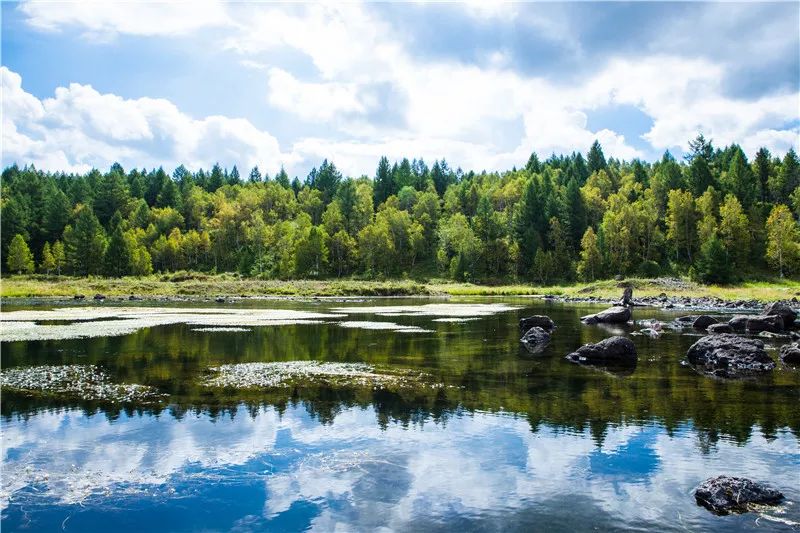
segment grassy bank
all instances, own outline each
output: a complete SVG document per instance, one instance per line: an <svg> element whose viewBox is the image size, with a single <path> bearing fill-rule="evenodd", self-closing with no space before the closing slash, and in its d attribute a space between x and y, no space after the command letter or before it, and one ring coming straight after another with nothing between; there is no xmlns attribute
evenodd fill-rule
<svg viewBox="0 0 800 533"><path fill-rule="evenodd" d="M70 297L79 293L90 297L99 292L108 296L190 296L194 297L231 296L428 296L441 295L464 296L542 295L549 294L558 296L615 298L620 296L620 282L614 280L553 286L539 286L531 284L481 285L440 280L415 281L409 280L370 281L352 280L259 280L239 277L231 274L210 275L195 273L178 273L138 278L113 279L94 277L85 278L30 276L4 276L0 284L0 294L3 298L20 297ZM733 301L740 300L772 301L800 296L800 280L780 280L745 282L735 286L703 286L685 280L667 279L634 279L624 280L635 285L635 296L656 296L662 293L672 296L715 297Z"/></svg>

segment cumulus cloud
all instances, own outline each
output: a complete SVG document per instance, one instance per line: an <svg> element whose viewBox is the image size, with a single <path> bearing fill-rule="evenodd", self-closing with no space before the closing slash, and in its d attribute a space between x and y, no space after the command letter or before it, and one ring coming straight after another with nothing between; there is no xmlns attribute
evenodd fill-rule
<svg viewBox="0 0 800 533"><path fill-rule="evenodd" d="M93 167L106 168L116 161L126 166L164 166L168 169L181 163L195 168L209 167L218 161L228 165L236 164L250 166L267 163L277 165L291 158L281 154L276 138L258 129L246 119L215 116L195 119L182 112L168 100L147 98L127 99L111 94L101 94L91 86L75 83L55 89L54 97L40 100L23 89L21 76L5 67L0 67L3 92L3 157L6 162L31 163L47 170L85 171Z"/></svg>
<svg viewBox="0 0 800 533"><path fill-rule="evenodd" d="M202 46L217 46L239 57L238 66L257 67L265 88L262 99L253 103L257 109L296 118L290 135L284 130L287 119L268 132L259 129L246 119L189 117L170 101L144 98L129 100L76 83L56 90L55 97L40 101L15 85L8 105L4 100L4 140L8 148L3 160L73 168L106 164L122 157L171 166L182 162L199 167L217 161L246 166L283 163L295 174L327 157L351 175L372 174L379 156L443 158L466 169L493 170L523 165L532 150L542 155L585 150L597 138L608 155L626 159L652 156L668 149L685 149L688 141L701 131L718 145L740 143L751 156L761 145L780 155L800 142L798 87L780 87L754 97L731 96L726 85L734 66L708 46L709 54L686 54L688 44L677 37L658 54L649 46L599 62L585 75L565 81L521 70L504 48L486 54L494 59L480 66L454 58L418 56L408 44L411 37L401 36L383 11L367 4L222 4L207 2L195 10L184 4L129 4L117 14L101 3L96 11L64 3L45 10L42 3L25 3L21 8L34 28L50 31L74 27L87 34L176 36L212 26L226 26L229 31L203 33ZM509 5L496 10L471 4L451 7L484 25L523 25L578 57L585 52L579 38L555 39L572 20L565 9L531 10ZM611 128L589 127L592 111L617 105L633 106L653 121L650 129L637 139ZM700 23L726 37L747 17L748 6L736 6L728 21L715 21L712 11L700 13ZM759 45L748 43L748 50L782 51L791 39L755 32ZM269 58L284 50L308 59L280 66ZM284 141L285 154L280 151L276 137Z"/></svg>

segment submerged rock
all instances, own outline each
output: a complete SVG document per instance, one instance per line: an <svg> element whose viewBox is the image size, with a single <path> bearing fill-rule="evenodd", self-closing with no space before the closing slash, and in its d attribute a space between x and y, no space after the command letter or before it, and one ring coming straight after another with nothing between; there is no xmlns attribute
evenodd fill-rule
<svg viewBox="0 0 800 533"><path fill-rule="evenodd" d="M527 332L532 328L537 327L549 332L555 329L555 325L550 317L542 315L536 315L529 317L520 319L519 324L521 330Z"/></svg>
<svg viewBox="0 0 800 533"><path fill-rule="evenodd" d="M720 377L732 378L772 371L775 367L775 362L765 353L763 341L728 334L704 336L690 347L687 353L687 360L699 370L706 373Z"/></svg>
<svg viewBox="0 0 800 533"><path fill-rule="evenodd" d="M520 340L529 352L534 353L538 353L542 351L550 341L550 334L543 328L538 326L534 326L527 331Z"/></svg>
<svg viewBox="0 0 800 533"><path fill-rule="evenodd" d="M770 316L774 315L781 316L783 320L783 325L786 329L792 327L797 317L797 313L789 306L780 302L773 302L765 307L762 313L763 315Z"/></svg>
<svg viewBox="0 0 800 533"><path fill-rule="evenodd" d="M734 329L730 325L726 323L715 323L707 327L707 332L711 334L733 333Z"/></svg>
<svg viewBox="0 0 800 533"><path fill-rule="evenodd" d="M714 318L708 315L701 315L695 319L692 325L695 329L706 330L710 326L719 322Z"/></svg>
<svg viewBox="0 0 800 533"><path fill-rule="evenodd" d="M783 362L795 366L800 366L800 345L797 342L785 345L780 348L780 357Z"/></svg>
<svg viewBox="0 0 800 533"><path fill-rule="evenodd" d="M635 364L637 360L637 354L635 345L631 340L620 336L615 336L603 340L595 344L585 344L572 353L569 354L565 357L572 362L586 364L593 364L628 365Z"/></svg>
<svg viewBox="0 0 800 533"><path fill-rule="evenodd" d="M784 499L784 495L779 491L763 484L744 478L724 476L719 476L705 480L695 491L695 497L698 504L717 514L723 515L733 512L739 513L751 510L751 505L774 505L779 503Z"/></svg>
<svg viewBox="0 0 800 533"><path fill-rule="evenodd" d="M632 318L631 308L619 306L615 306L595 314L582 317L580 320L586 324L609 323L615 324L626 323Z"/></svg>

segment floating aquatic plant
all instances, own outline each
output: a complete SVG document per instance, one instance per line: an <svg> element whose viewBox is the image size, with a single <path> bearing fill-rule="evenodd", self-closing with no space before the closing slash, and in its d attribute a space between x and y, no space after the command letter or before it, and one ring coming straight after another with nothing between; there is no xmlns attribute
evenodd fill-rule
<svg viewBox="0 0 800 533"><path fill-rule="evenodd" d="M165 396L152 387L138 384L126 384L114 383L106 372L94 365L43 365L32 367L20 367L3 370L0 374L0 385L5 390L14 390L23 392L70 396L85 400L105 401L115 403L144 402L158 401Z"/></svg>
<svg viewBox="0 0 800 533"><path fill-rule="evenodd" d="M201 383L208 387L220 387L244 389L286 387L301 384L320 384L348 386L362 386L374 388L431 386L440 388L443 384L431 382L430 375L414 371L393 369L389 370L377 370L374 366L362 363L351 363L304 361L289 361L285 362L274 362L227 364L210 368L211 375Z"/></svg>

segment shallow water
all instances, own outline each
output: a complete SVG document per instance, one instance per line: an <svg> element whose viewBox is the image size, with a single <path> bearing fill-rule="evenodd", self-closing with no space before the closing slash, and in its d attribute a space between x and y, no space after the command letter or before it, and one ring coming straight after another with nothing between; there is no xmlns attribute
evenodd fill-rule
<svg viewBox="0 0 800 533"><path fill-rule="evenodd" d="M168 396L160 403L125 404L68 396L2 391L3 468L1 497L3 530L127 531L372 530L382 528L401 531L751 530L792 530L800 520L800 372L779 364L771 376L738 382L709 379L680 364L687 348L699 337L690 330L667 332L659 339L631 335L640 353L635 369L605 370L571 365L563 356L582 344L640 328L608 328L581 325L578 318L598 307L549 303L526 298L437 300L468 306L396 309L433 303L428 299L311 300L303 301L248 300L218 306L222 309L283 309L347 317L296 324L263 325L241 312L246 331L214 330L214 321L191 321L145 327L117 336L1 343L3 369L45 365L95 365L116 383L147 385ZM348 382L292 381L291 385L265 390L207 386L210 369L224 364L287 361L365 363L378 370L422 375L417 386L379 387ZM785 493L788 503L759 513L718 517L695 504L692 491L704 478L725 473L768 482ZM530 354L519 342L518 318L546 313L559 325L549 346L540 354ZM686 312L637 309L634 318L669 320ZM20 309L47 310L49 306L4 307L4 312ZM402 328L376 328L374 322L394 323ZM472 305L501 303L507 308L491 309ZM351 306L371 307L364 312L347 312ZM229 316L222 327L236 327ZM209 303L181 307L209 308ZM766 341L773 348L786 341Z"/></svg>

